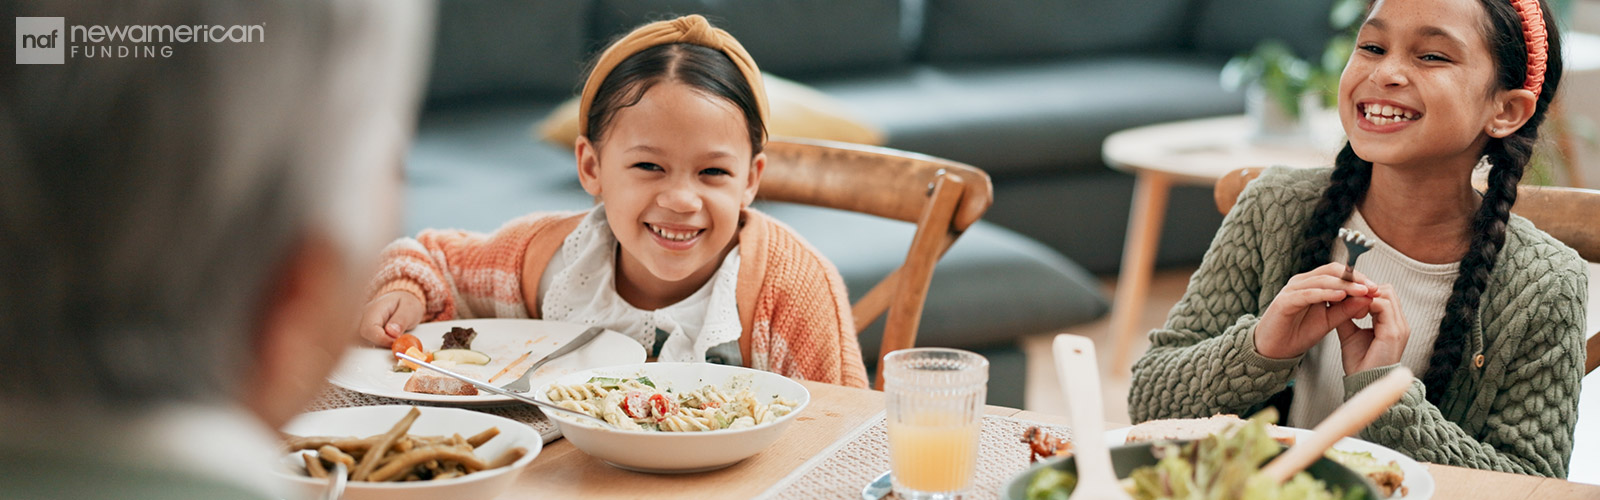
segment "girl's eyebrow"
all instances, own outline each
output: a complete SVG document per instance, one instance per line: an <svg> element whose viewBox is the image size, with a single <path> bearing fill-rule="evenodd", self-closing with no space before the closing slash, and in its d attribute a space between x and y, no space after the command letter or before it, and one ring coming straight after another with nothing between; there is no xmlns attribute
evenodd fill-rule
<svg viewBox="0 0 1600 500"><path fill-rule="evenodd" d="M1431 25L1426 25L1415 29L1418 36L1425 38L1439 38L1453 45L1457 48L1465 47L1466 43L1459 38L1443 28ZM1387 31L1388 25L1381 19L1377 18L1373 18L1365 21L1365 26L1371 27L1380 31Z"/></svg>
<svg viewBox="0 0 1600 500"><path fill-rule="evenodd" d="M626 152L641 151L647 153L660 155L664 154L662 149L646 144L642 144L629 147ZM707 152L701 157L708 160L734 157L735 155L728 151L719 149Z"/></svg>

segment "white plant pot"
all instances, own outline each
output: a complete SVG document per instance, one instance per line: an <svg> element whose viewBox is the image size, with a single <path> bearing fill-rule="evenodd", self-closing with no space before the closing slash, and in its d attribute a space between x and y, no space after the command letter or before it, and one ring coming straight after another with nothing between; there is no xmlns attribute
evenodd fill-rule
<svg viewBox="0 0 1600 500"><path fill-rule="evenodd" d="M1273 146L1298 146L1308 144L1309 138L1304 122L1297 116L1292 115L1275 99L1271 98L1261 86L1253 84L1246 88L1246 113L1254 125L1254 132L1251 139L1254 144Z"/></svg>

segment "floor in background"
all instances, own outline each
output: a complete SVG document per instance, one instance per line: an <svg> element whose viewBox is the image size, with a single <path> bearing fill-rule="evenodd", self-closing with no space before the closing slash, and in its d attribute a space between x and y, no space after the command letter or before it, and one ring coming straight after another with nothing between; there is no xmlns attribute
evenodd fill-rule
<svg viewBox="0 0 1600 500"><path fill-rule="evenodd" d="M1600 374L1592 374L1585 379L1579 402L1579 421L1575 436L1576 447L1569 468L1571 480L1600 485ZM1028 357L1028 375L1025 407L1029 410L1062 415L1067 415L1067 405L1060 391L1050 351L1053 334L1027 337L1023 341L1023 348ZM1127 401L1131 374L1126 371L1112 373L1109 367L1115 340L1109 336L1109 316L1098 321L1077 327L1068 332L1092 338L1096 344L1101 376L1106 422L1128 424ZM1146 309L1141 316L1138 331L1145 332L1163 325L1167 312L1180 299L1194 268L1157 271L1153 277ZM1600 330L1600 265L1591 264L1587 331L1591 336ZM1135 359L1149 347L1144 335L1139 335L1131 359ZM1102 279L1102 285L1107 296L1114 296L1115 277Z"/></svg>

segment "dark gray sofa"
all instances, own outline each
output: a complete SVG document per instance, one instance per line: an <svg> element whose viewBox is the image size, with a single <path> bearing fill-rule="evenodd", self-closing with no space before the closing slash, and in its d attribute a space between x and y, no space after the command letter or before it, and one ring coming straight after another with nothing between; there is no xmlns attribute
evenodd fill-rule
<svg viewBox="0 0 1600 500"><path fill-rule="evenodd" d="M1129 0L1117 2L1018 0L442 0L429 99L408 164L407 232L433 226L487 230L528 211L587 208L591 201L577 185L571 152L530 138L530 127L580 86L584 61L614 37L636 24L677 14L702 13L739 38L765 71L812 85L847 104L857 116L886 130L890 146L967 162L991 173L997 199L985 221L973 227L940 263L928 297L917 344L969 348L989 356L992 364L990 402L1020 407L1025 362L1014 341L1022 335L1060 331L1103 315L1108 305L1089 272L1114 272L1121 251L1132 177L1109 170L1100 160L1099 143L1111 132L1136 125L1242 111L1241 99L1218 88L1216 72L1229 54L1252 47L1259 35L1291 39L1300 50L1313 54L1326 35L1327 0ZM908 225L811 207L767 205L759 207L793 226L838 265L852 293L858 296L903 258L912 228ZM1163 263L1196 262L1219 223L1207 189L1181 189L1175 194L1159 260ZM864 353L877 353L879 325L862 334Z"/></svg>

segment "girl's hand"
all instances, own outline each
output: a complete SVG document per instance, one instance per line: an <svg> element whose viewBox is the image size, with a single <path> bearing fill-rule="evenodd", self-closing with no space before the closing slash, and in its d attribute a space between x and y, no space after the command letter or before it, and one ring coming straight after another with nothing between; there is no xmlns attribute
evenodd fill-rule
<svg viewBox="0 0 1600 500"><path fill-rule="evenodd" d="M413 293L402 291L392 291L376 298L365 306L360 326L361 337L372 344L382 347L390 346L394 339L419 324L425 311L424 304Z"/></svg>
<svg viewBox="0 0 1600 500"><path fill-rule="evenodd" d="M1342 276L1346 266L1341 263L1331 263L1292 277L1274 298L1257 325L1254 339L1256 351L1267 358L1286 359L1302 355L1340 325L1348 324L1353 329L1352 319L1366 316L1373 300L1370 295L1378 289L1377 285L1358 272L1354 273L1354 282L1343 281Z"/></svg>
<svg viewBox="0 0 1600 500"><path fill-rule="evenodd" d="M1370 306L1373 328L1359 329L1353 323L1341 324L1338 329L1342 350L1343 364L1346 376L1370 369L1399 363L1410 334L1409 327L1400 308L1399 300L1390 284L1379 287L1376 297L1372 299Z"/></svg>

